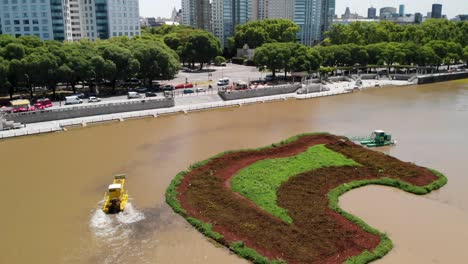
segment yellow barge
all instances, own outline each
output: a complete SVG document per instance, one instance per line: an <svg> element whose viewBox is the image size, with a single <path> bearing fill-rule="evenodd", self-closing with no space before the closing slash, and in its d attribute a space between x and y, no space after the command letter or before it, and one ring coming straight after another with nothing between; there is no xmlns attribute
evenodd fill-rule
<svg viewBox="0 0 468 264"><path fill-rule="evenodd" d="M118 213L124 210L126 205L128 201L128 193L124 189L126 175L122 174L114 176L113 184L110 184L104 198L105 201L102 210L107 214L113 214Z"/></svg>

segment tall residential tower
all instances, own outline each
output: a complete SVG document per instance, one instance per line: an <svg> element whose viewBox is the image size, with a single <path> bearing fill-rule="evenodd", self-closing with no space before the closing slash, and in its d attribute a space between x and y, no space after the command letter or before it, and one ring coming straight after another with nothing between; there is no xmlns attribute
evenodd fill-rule
<svg viewBox="0 0 468 264"><path fill-rule="evenodd" d="M185 25L206 30L211 30L211 8L209 0L182 0L182 23Z"/></svg>
<svg viewBox="0 0 468 264"><path fill-rule="evenodd" d="M131 37L140 35L139 18L139 11L138 0L20 0L2 0L0 3L0 17L2 33L12 35L17 37L25 35L31 35L39 37L44 40L72 41L76 40L85 39L94 40L98 38L105 39L114 36L126 36Z"/></svg>

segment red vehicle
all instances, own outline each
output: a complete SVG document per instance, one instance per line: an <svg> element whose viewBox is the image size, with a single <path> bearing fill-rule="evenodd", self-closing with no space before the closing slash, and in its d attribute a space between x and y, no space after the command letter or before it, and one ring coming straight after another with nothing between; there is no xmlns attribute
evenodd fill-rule
<svg viewBox="0 0 468 264"><path fill-rule="evenodd" d="M11 101L12 111L13 113L22 112L35 111L36 109L35 107L30 105L30 100L20 99L18 100Z"/></svg>
<svg viewBox="0 0 468 264"><path fill-rule="evenodd" d="M188 84L180 84L175 86L175 89L183 89L188 88L192 88L195 86L191 83L186 83Z"/></svg>
<svg viewBox="0 0 468 264"><path fill-rule="evenodd" d="M34 105L35 108L40 110L54 106L53 105L51 100L47 98L43 98L45 99L41 99L37 100L35 104Z"/></svg>

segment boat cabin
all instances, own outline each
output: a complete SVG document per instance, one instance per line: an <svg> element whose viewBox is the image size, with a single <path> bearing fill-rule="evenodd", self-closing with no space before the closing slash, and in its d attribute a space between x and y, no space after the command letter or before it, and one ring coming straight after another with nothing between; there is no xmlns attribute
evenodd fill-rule
<svg viewBox="0 0 468 264"><path fill-rule="evenodd" d="M122 188L122 186L121 184L117 184L113 183L115 184L110 184L108 188L108 192L110 197L113 198L118 198L120 196Z"/></svg>

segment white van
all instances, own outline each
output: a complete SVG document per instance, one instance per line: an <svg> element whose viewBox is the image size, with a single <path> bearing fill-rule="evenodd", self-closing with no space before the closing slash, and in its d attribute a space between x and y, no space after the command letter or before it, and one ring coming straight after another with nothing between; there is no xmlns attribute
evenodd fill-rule
<svg viewBox="0 0 468 264"><path fill-rule="evenodd" d="M77 96L69 96L65 97L65 103L66 105L71 104L80 104L82 103L82 99L81 99Z"/></svg>
<svg viewBox="0 0 468 264"><path fill-rule="evenodd" d="M224 79L219 79L217 83L217 86L225 86L229 85L229 79L227 78L222 78Z"/></svg>
<svg viewBox="0 0 468 264"><path fill-rule="evenodd" d="M136 92L128 92L128 99L130 99L141 98L141 94L140 94Z"/></svg>

